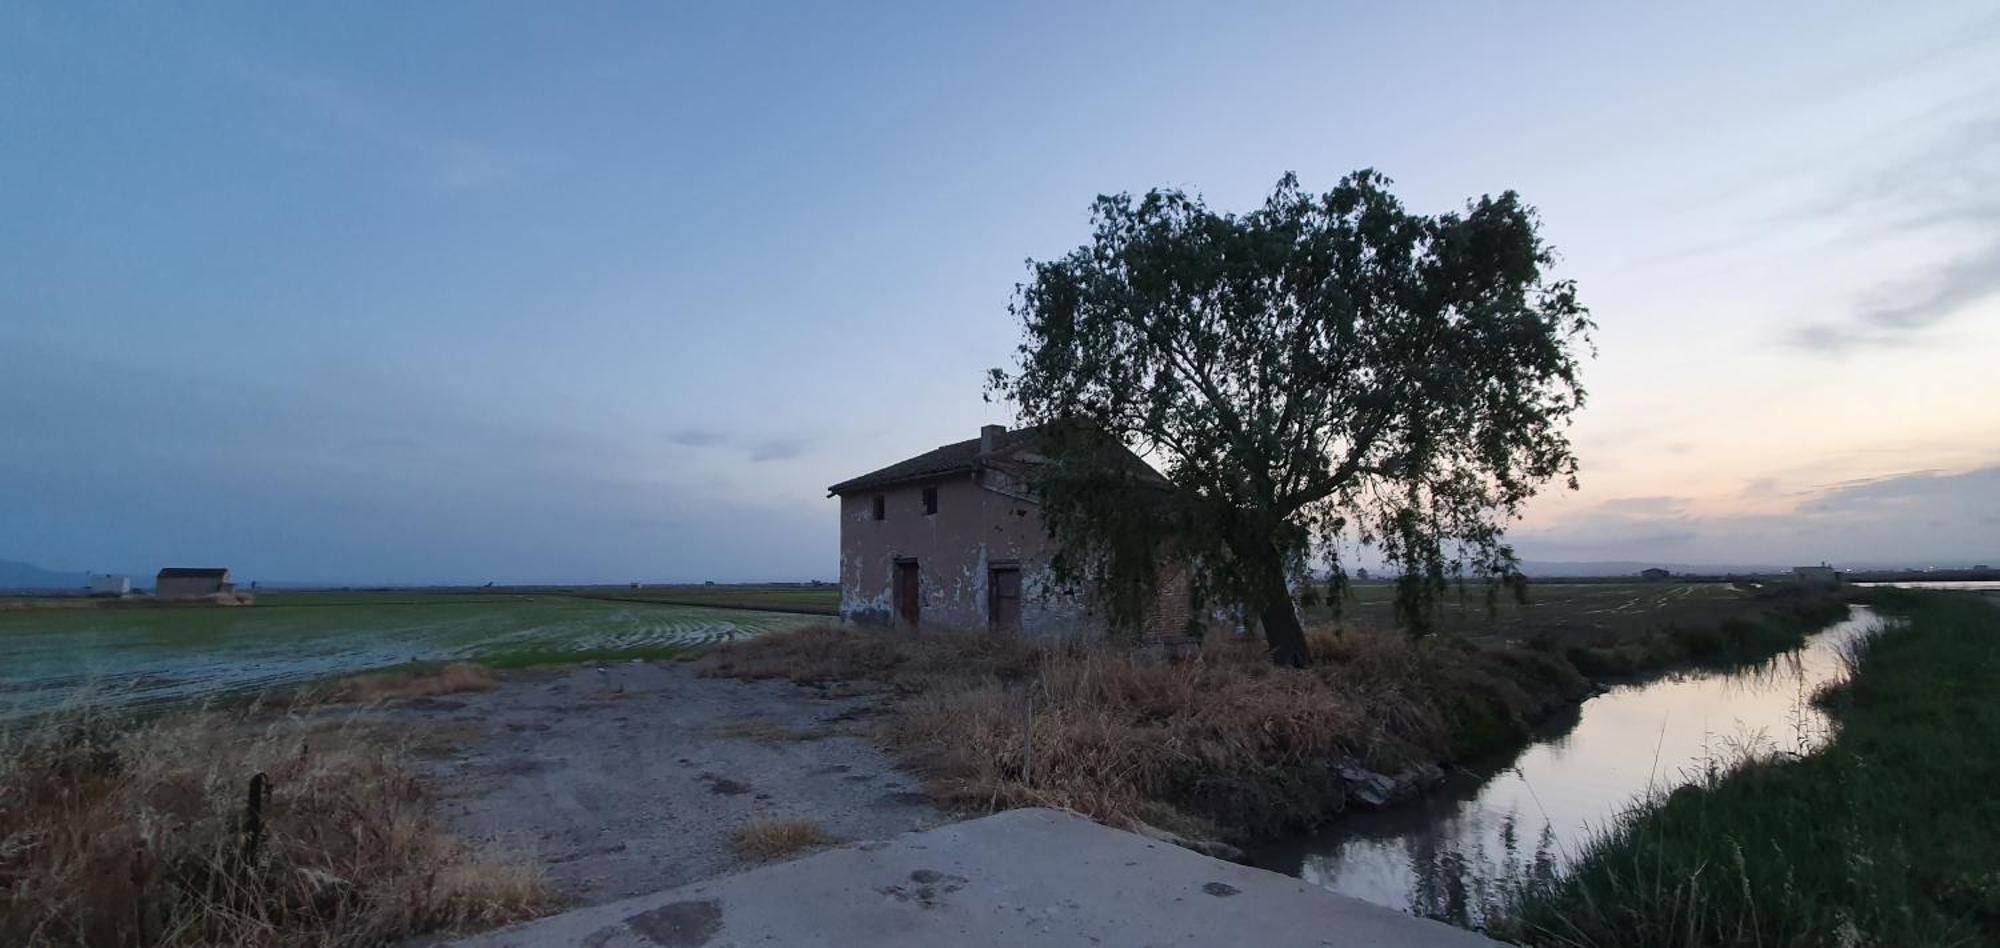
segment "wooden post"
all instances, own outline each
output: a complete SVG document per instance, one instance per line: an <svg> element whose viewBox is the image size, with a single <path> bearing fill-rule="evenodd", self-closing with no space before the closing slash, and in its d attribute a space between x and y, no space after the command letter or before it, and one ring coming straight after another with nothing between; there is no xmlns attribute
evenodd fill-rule
<svg viewBox="0 0 2000 948"><path fill-rule="evenodd" d="M1024 689L1024 747L1023 784L1032 787L1033 761L1033 696L1031 687Z"/></svg>
<svg viewBox="0 0 2000 948"><path fill-rule="evenodd" d="M250 780L247 793L244 822L243 858L248 862L254 860L264 834L262 808L268 794L269 784L266 773L258 772Z"/></svg>

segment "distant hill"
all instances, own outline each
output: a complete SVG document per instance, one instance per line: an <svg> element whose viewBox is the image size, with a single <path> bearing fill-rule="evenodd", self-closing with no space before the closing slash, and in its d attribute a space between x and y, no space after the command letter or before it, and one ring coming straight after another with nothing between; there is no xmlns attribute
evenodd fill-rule
<svg viewBox="0 0 2000 948"><path fill-rule="evenodd" d="M25 562L0 560L0 590L32 590L79 589L86 585L88 574L81 572L63 572L48 570Z"/></svg>

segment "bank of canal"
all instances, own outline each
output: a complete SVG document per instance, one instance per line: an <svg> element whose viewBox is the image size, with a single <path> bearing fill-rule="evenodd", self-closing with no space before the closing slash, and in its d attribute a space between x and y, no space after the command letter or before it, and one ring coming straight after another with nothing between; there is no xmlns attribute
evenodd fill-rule
<svg viewBox="0 0 2000 948"><path fill-rule="evenodd" d="M1651 794L1666 793L1738 758L1748 747L1805 754L1824 743L1832 731L1828 719L1811 701L1815 692L1844 673L1843 650L1881 627L1882 617L1858 605L1848 617L1808 637L1801 647L1754 666L1722 671L1687 671L1610 687L1546 726L1542 736L1508 760L1457 768L1446 782L1420 800L1376 812L1351 813L1316 834L1270 844L1251 855L1257 864L1350 896L1409 912L1475 925L1503 898L1508 881L1562 869L1593 833L1606 827L1618 813Z"/></svg>

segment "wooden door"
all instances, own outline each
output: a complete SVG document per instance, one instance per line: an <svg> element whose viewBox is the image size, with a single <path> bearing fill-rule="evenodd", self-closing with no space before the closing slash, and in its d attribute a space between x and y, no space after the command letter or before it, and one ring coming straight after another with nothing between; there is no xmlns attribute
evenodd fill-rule
<svg viewBox="0 0 2000 948"><path fill-rule="evenodd" d="M911 626L917 625L920 619L919 564L914 559L895 562L893 590L898 620Z"/></svg>
<svg viewBox="0 0 2000 948"><path fill-rule="evenodd" d="M991 627L997 631L1019 632L1021 624L1021 577L1019 567L994 567L989 570L989 616Z"/></svg>

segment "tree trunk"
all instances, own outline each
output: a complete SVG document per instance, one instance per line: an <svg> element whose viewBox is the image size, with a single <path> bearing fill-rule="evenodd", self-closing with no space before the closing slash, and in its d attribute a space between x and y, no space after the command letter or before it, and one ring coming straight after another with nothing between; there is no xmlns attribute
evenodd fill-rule
<svg viewBox="0 0 2000 948"><path fill-rule="evenodd" d="M1260 619L1273 662L1281 666L1303 668L1308 664L1308 653L1302 626L1288 591L1284 591L1275 602L1265 606L1260 613Z"/></svg>
<svg viewBox="0 0 2000 948"><path fill-rule="evenodd" d="M1248 570L1256 610L1273 662L1280 666L1302 668L1309 662L1303 628L1294 604L1286 575L1284 558L1269 534L1238 524L1238 531L1233 531L1231 548Z"/></svg>

